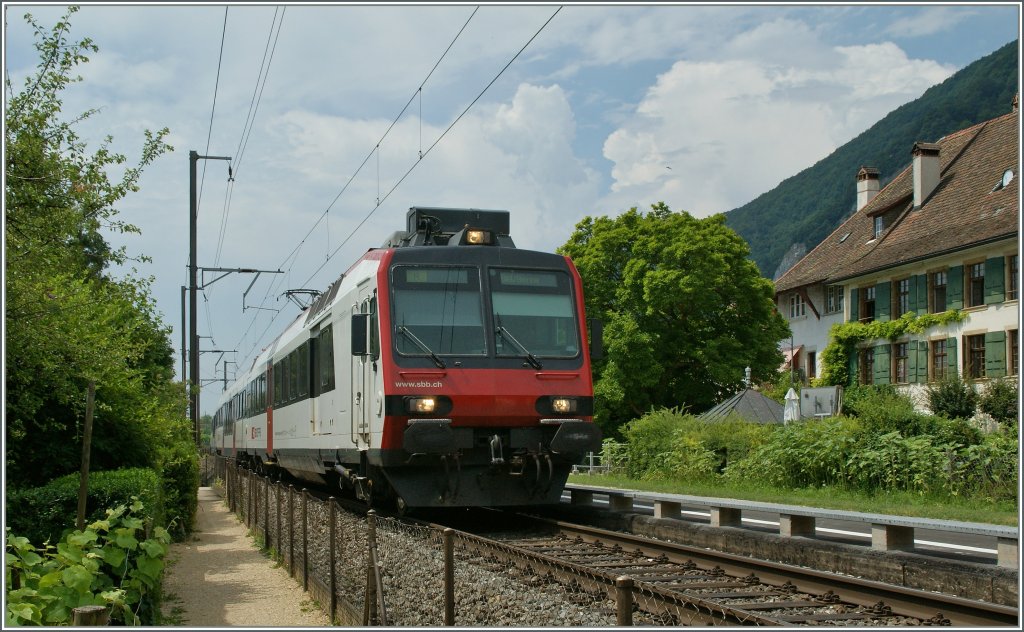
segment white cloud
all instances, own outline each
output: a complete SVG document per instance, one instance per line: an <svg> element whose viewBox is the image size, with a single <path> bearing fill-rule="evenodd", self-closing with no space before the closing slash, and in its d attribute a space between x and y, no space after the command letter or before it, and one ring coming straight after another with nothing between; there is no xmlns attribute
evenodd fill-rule
<svg viewBox="0 0 1024 632"><path fill-rule="evenodd" d="M885 29L885 34L894 37L921 37L949 31L958 24L976 14L974 11L968 10L964 11L965 7L924 7L910 15L890 22Z"/></svg>
<svg viewBox="0 0 1024 632"><path fill-rule="evenodd" d="M898 106L921 95L927 88L951 75L954 70L931 61L910 59L893 43L840 47L828 46L806 25L790 20L778 20L742 33L722 47L721 61L679 61L660 77L636 108L634 116L609 136L604 146L604 156L614 162L612 194L606 199L618 209L665 200L670 206L702 216L738 207L832 152Z"/></svg>

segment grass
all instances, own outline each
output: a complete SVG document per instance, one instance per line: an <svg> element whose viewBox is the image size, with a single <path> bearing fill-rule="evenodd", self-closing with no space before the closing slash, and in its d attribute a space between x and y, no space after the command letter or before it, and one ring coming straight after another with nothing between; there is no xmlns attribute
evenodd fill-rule
<svg viewBox="0 0 1024 632"><path fill-rule="evenodd" d="M722 497L771 503L798 505L863 512L1018 526L1018 508L1016 503L982 498L959 498L937 497L908 492L890 492L870 495L857 491L831 487L821 488L779 489L749 484L726 484L710 482L632 480L623 475L609 474L582 475L574 474L569 477L569 484L588 485L697 496Z"/></svg>

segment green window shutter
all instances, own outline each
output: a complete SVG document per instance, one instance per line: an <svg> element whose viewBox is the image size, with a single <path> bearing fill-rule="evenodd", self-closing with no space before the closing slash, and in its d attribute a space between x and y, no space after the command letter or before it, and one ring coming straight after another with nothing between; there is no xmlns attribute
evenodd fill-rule
<svg viewBox="0 0 1024 632"><path fill-rule="evenodd" d="M917 366L916 382L924 384L928 382L928 376L930 360L929 355L929 341L925 340L917 341L918 350L917 355L918 359Z"/></svg>
<svg viewBox="0 0 1024 632"><path fill-rule="evenodd" d="M891 382L890 377L891 373L890 358L890 344L884 344L875 347L874 354L874 384L888 384Z"/></svg>
<svg viewBox="0 0 1024 632"><path fill-rule="evenodd" d="M928 297L927 292L928 290L927 275L919 275L914 277L914 282L913 287L916 288L916 293L912 294L914 303L912 309L918 314L924 314L928 312Z"/></svg>
<svg viewBox="0 0 1024 632"><path fill-rule="evenodd" d="M985 260L985 293L984 300L985 304L1002 303L1005 297L1004 261L1004 257L996 257Z"/></svg>
<svg viewBox="0 0 1024 632"><path fill-rule="evenodd" d="M989 332L985 334L985 377L1002 377L1006 375L1006 332Z"/></svg>
<svg viewBox="0 0 1024 632"><path fill-rule="evenodd" d="M853 287L850 291L850 322L857 322L859 319L859 302L858 289Z"/></svg>
<svg viewBox="0 0 1024 632"><path fill-rule="evenodd" d="M879 321L886 321L890 320L891 309L890 294L891 282L884 282L876 284L875 319Z"/></svg>
<svg viewBox="0 0 1024 632"><path fill-rule="evenodd" d="M957 349L958 347L956 338L951 337L946 339L947 365L947 377L952 378L958 376L958 370Z"/></svg>
<svg viewBox="0 0 1024 632"><path fill-rule="evenodd" d="M964 306L963 283L963 266L954 266L949 269L947 280L946 309L962 309Z"/></svg>
<svg viewBox="0 0 1024 632"><path fill-rule="evenodd" d="M912 340L908 342L907 379L909 383L926 383L928 380L928 342Z"/></svg>

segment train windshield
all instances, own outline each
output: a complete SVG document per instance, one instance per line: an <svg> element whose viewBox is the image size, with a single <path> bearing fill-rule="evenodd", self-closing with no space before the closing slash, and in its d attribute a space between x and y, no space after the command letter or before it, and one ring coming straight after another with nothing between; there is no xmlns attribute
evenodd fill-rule
<svg viewBox="0 0 1024 632"><path fill-rule="evenodd" d="M497 356L512 356L534 358L570 358L579 355L579 340L574 313L570 276L562 271L507 268L490 268L489 277L494 329L495 348Z"/></svg>
<svg viewBox="0 0 1024 632"><path fill-rule="evenodd" d="M452 355L486 355L479 273L476 267L422 266L396 266L393 271L395 344L399 354L413 356Z"/></svg>

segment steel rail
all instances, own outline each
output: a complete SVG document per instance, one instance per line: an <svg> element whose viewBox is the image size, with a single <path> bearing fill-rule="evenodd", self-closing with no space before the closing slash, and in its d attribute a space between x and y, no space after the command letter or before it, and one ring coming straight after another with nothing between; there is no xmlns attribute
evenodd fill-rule
<svg viewBox="0 0 1024 632"><path fill-rule="evenodd" d="M882 601L891 607L894 613L936 622L946 618L952 626L1008 626L1019 627L1019 608L962 598L956 596L914 589L823 571L752 558L675 543L661 541L557 520L532 517L543 523L548 523L563 531L599 542L613 542L636 547L653 556L664 555L673 560L688 559L700 560L717 565L730 574L741 575L754 572L767 584L791 582L802 592L816 594L831 590L844 600L866 606Z"/></svg>

